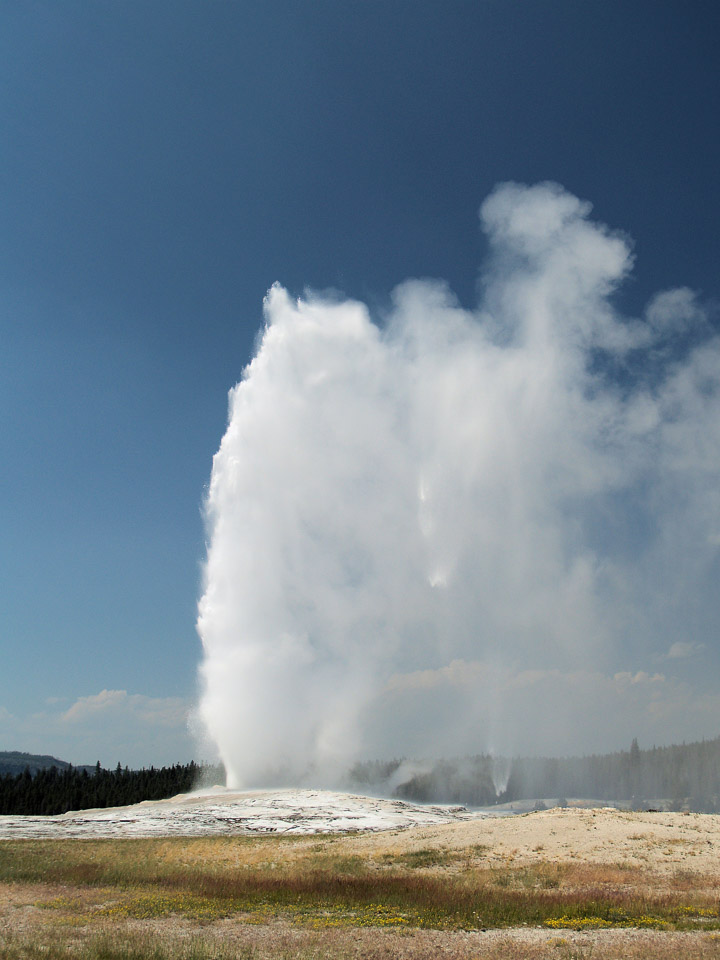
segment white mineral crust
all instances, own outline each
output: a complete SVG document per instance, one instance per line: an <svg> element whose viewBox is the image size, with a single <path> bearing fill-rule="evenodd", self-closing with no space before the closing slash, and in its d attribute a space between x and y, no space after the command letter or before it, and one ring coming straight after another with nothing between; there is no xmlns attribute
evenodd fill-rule
<svg viewBox="0 0 720 960"><path fill-rule="evenodd" d="M480 816L461 807L419 805L397 800L374 798L322 790L294 789L236 792L217 787L208 791L181 795L160 801L146 801L130 806L73 811L57 816L0 816L0 839L21 838L40 838L190 836L230 834L289 834L344 833L354 831L376 831L473 819Z"/></svg>

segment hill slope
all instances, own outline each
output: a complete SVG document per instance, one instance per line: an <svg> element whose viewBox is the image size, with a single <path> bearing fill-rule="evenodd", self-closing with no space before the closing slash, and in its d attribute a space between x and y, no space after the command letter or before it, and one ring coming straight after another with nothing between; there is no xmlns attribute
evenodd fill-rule
<svg viewBox="0 0 720 960"><path fill-rule="evenodd" d="M49 755L38 755L17 751L0 751L0 776L7 774L15 775L20 774L28 767L33 776L40 770L54 766L59 770L64 770L73 766L68 762ZM83 766L76 769L87 769L89 773L95 768L91 766Z"/></svg>

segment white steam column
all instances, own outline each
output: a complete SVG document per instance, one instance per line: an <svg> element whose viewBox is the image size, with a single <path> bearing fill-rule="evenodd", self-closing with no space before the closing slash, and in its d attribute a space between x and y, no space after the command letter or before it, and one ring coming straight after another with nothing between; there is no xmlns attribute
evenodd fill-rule
<svg viewBox="0 0 720 960"><path fill-rule="evenodd" d="M392 311L379 327L362 304L311 296L295 301L278 285L266 296L264 329L256 355L231 394L228 428L214 462L206 509L209 545L198 624L203 647L199 717L228 769L229 785L333 784L356 758L482 753L491 741L498 753L559 752L625 742L628 728L652 743L650 704L671 696L665 677L637 667L676 644L693 625L719 623L713 572L720 536L717 489L720 459L720 351L690 290L659 293L640 320L620 317L609 299L632 265L627 240L588 219L591 208L555 185L498 187L480 210L490 247L478 310L463 310L441 282L413 281L395 290Z"/></svg>

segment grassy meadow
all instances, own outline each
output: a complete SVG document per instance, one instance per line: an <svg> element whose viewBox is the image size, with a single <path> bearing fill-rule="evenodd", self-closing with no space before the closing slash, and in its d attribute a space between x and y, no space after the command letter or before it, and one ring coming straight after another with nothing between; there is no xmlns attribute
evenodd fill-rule
<svg viewBox="0 0 720 960"><path fill-rule="evenodd" d="M680 937L684 958L720 957L720 918L717 886L684 871L659 877L647 869L620 864L553 863L543 860L541 850L533 864L488 864L485 846L406 848L399 833L396 850L362 845L363 837L236 837L90 840L12 840L0 842L0 887L4 893L0 921L0 957L9 960L43 957L47 960L205 958L421 957L442 955L462 957L590 957L633 957L652 934L653 958L677 956ZM533 936L517 938L517 930L533 930ZM598 930L611 936L588 938Z"/></svg>

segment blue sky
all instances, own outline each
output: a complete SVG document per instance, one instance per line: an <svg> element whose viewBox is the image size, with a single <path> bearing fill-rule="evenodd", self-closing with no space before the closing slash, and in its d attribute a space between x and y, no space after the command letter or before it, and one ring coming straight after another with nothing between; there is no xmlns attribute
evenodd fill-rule
<svg viewBox="0 0 720 960"><path fill-rule="evenodd" d="M306 287L339 289L382 313L393 287L408 277L444 277L464 306L473 307L484 246L476 211L499 181L555 181L593 205L593 217L633 237L636 267L617 298L623 311L638 314L655 291L688 285L708 304L719 299L720 134L717 122L720 16L715 2L420 0L281 2L86 2L25 0L0 4L0 193L2 208L0 271L0 467L0 645L0 748L54 753L75 762L136 765L189 759L193 752L181 718L195 696L200 647L194 628L205 542L200 506L227 417L227 394L252 356L264 295L276 280L298 295Z"/></svg>

